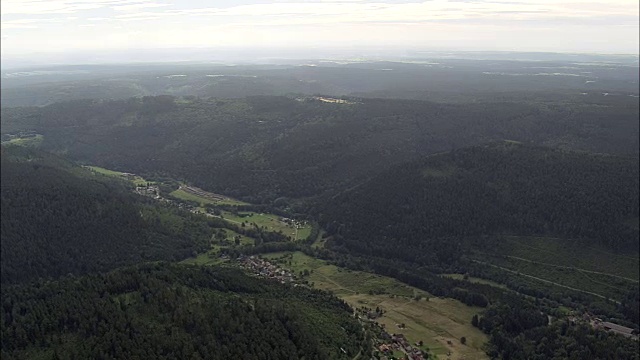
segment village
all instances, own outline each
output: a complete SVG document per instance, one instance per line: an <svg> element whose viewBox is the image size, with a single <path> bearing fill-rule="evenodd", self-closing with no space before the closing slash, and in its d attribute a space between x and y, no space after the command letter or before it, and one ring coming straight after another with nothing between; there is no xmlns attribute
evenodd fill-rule
<svg viewBox="0 0 640 360"><path fill-rule="evenodd" d="M259 277L273 279L281 283L294 283L294 286L297 286L295 275L289 271L281 268L274 264L257 256L246 256L242 255L237 259L240 264L240 266Z"/></svg>
<svg viewBox="0 0 640 360"><path fill-rule="evenodd" d="M426 359L424 352L418 348L419 344L417 343L413 347L403 334L389 334L385 332L387 341L379 345L378 349L380 353L379 358L381 360L387 360L393 358L393 352L394 350L403 352L406 356L405 359L412 360L422 360Z"/></svg>
<svg viewBox="0 0 640 360"><path fill-rule="evenodd" d="M394 359L421 360L429 358L428 353L424 351L422 341L411 344L402 333L388 332L384 325L375 320L383 315L384 310L378 309L370 309L364 306L355 310L356 315L362 324L375 328L377 335L375 349L372 360L390 360ZM241 255L236 259L241 267L255 276L294 286L309 285L303 278L304 274L297 275L288 270L256 255L250 256ZM638 335L633 329L603 320L588 313L570 316L569 320L574 323L585 323L590 325L594 328L618 334L638 341ZM208 209L204 212L196 206L185 202L170 199L162 196L158 185L151 183L140 183L135 186L135 192L140 195L150 197L159 201L166 202L184 210L194 213L203 213L209 216L222 217ZM282 217L272 219L297 230L308 225L306 221ZM180 188L195 195L211 198L211 194L197 188L183 186ZM122 173L121 176L128 180L134 181L138 178L136 174ZM401 332L405 324L395 324ZM253 214L248 213L239 215L250 216ZM228 254L220 256L228 259ZM223 196L215 200L225 199Z"/></svg>
<svg viewBox="0 0 640 360"><path fill-rule="evenodd" d="M145 185L137 185L135 189L135 192L141 195L151 197L157 200L161 199L159 187L157 185L147 184Z"/></svg>
<svg viewBox="0 0 640 360"><path fill-rule="evenodd" d="M398 359L398 353L404 353L403 358L410 360L422 360L427 359L427 354L419 348L424 345L422 341L416 342L413 346L402 333L395 333L389 334L386 330L384 324L380 324L375 320L384 314L384 310L378 307L371 309L365 306L356 309L356 313L360 321L364 323L368 323L375 328L378 334L376 347L377 349L373 359L385 360ZM405 324L395 324L400 329L405 329Z"/></svg>
<svg viewBox="0 0 640 360"><path fill-rule="evenodd" d="M204 214L210 216L215 216L209 212L204 212L197 207L191 204L181 201L173 200L162 196L158 185L147 183L145 184L140 184L135 186L135 192L140 195L150 197L157 200L168 203L177 207L195 214ZM136 175L127 173L123 173L122 176L128 179L133 179Z"/></svg>
<svg viewBox="0 0 640 360"><path fill-rule="evenodd" d="M403 359L396 356L399 351L404 354L404 359L411 360L424 360L427 358L425 352L419 348L424 344L418 343L412 346L403 334L390 334L379 324L374 320L378 317L382 315L383 311L379 309L372 310L365 307L361 307L355 311L361 323L370 325L375 327L380 334L377 340L377 346L378 351L372 359L386 360L397 359ZM257 256L245 256L241 255L238 259L240 266L256 276L275 280L283 284L287 283L293 286L299 286L301 279L288 270L280 267L268 261ZM398 324L399 328L402 328L403 324Z"/></svg>
<svg viewBox="0 0 640 360"><path fill-rule="evenodd" d="M308 222L305 220L300 220L292 219L284 217L279 217L279 221L286 225L287 225L299 230L308 225Z"/></svg>

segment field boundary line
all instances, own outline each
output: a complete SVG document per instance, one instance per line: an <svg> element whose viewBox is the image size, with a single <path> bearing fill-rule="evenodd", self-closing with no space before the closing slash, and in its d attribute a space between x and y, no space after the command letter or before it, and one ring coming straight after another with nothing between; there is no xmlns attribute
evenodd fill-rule
<svg viewBox="0 0 640 360"><path fill-rule="evenodd" d="M481 252L477 252L477 253L490 256L495 256L508 258L526 262L539 265L560 268L564 269L573 270L580 272L602 275L616 278L636 283L640 283L640 280L638 280L608 273L601 272L584 269L575 267L559 265L548 263L531 260L524 258L514 256L506 255L495 255Z"/></svg>
<svg viewBox="0 0 640 360"><path fill-rule="evenodd" d="M541 278L526 274L510 269L489 263L484 262L477 260L471 259L471 261L489 266L500 269L504 271L512 273L517 275L526 277L543 282L560 287L583 293L589 294L603 299L612 301L616 303L616 304L620 304L620 302L606 297L600 294L595 293L588 291L568 286L555 282Z"/></svg>

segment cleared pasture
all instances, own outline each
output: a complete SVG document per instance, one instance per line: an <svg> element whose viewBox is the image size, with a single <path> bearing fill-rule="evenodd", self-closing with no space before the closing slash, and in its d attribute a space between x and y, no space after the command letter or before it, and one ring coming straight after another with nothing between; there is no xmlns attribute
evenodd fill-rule
<svg viewBox="0 0 640 360"><path fill-rule="evenodd" d="M263 256L298 274L307 270L310 274L304 278L314 287L330 291L350 304L354 309L364 306L374 309L379 306L384 312L383 316L375 320L379 323L383 324L389 333L403 333L412 344L420 341L424 342L423 349L427 349L438 358L446 359L449 352L451 359L487 359L483 346L488 337L470 324L472 316L480 312L480 308L466 306L457 300L437 298L423 291L404 284L394 279L374 274L350 270L327 264L325 261L310 257L300 252L279 252ZM466 346L460 343L460 337L467 337ZM397 325L403 323L405 327L401 330Z"/></svg>

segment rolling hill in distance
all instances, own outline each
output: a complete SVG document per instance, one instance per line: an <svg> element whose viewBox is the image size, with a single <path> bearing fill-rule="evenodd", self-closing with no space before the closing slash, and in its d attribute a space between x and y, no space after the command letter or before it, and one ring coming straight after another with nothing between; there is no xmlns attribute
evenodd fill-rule
<svg viewBox="0 0 640 360"><path fill-rule="evenodd" d="M253 63L221 61L146 63L42 66L2 68L2 106L39 106L57 102L84 98L99 99L125 99L129 97L165 95L232 98L262 95L278 96L292 94L347 96L428 100L443 102L486 101L502 98L515 100L525 93L556 100L559 96L638 96L638 58L633 56L551 54L434 52L396 57L350 56L323 59L313 58L257 60Z"/></svg>
<svg viewBox="0 0 640 360"><path fill-rule="evenodd" d="M637 154L638 100L630 97L603 97L596 104L581 98L572 101L536 102L531 101L449 104L412 100L347 98L343 103L328 102L331 97L252 97L244 99L187 99L159 96L110 101L80 100L30 108L3 108L2 123L5 134L30 131L43 135L42 149L65 154L75 160L143 174L162 173L189 180L201 187L253 202L271 201L279 197L301 198L339 191L366 179L390 166L426 155L495 140L508 139L530 143L588 151L627 154Z"/></svg>

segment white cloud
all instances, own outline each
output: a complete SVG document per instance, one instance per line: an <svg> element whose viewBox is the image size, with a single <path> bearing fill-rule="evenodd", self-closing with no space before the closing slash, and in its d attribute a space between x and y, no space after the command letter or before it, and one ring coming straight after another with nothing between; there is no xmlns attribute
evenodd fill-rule
<svg viewBox="0 0 640 360"><path fill-rule="evenodd" d="M2 30L13 29L33 29L37 28L41 25L54 23L58 23L62 22L62 19L50 18L44 19L21 19L9 21L2 21L1 26Z"/></svg>
<svg viewBox="0 0 640 360"><path fill-rule="evenodd" d="M135 1L111 0L2 0L1 12L2 16L11 15L24 15L45 14L68 13L74 13L82 11L103 8L109 6L124 5Z"/></svg>
<svg viewBox="0 0 640 360"><path fill-rule="evenodd" d="M252 46L268 46L272 44L286 46L309 45L388 45L437 46L448 43L454 46L474 46L484 44L488 47L500 46L515 49L535 46L544 49L546 43L549 49L575 48L612 49L638 53L638 0L583 1L579 0L492 0L458 1L434 0L419 2L374 2L359 0L328 0L317 2L288 0L271 3L234 5L225 0L213 2L215 6L203 7L189 6L189 0L153 2L144 0L2 0L2 30L11 32L11 37L3 46L3 51L26 52L35 49L58 49L62 50L128 48L142 45L149 47L237 45Z"/></svg>
<svg viewBox="0 0 640 360"><path fill-rule="evenodd" d="M135 3L126 5L122 5L114 6L111 8L117 11L133 11L148 8L154 8L165 7L170 5L172 4L164 3L156 3L145 2L141 3Z"/></svg>

